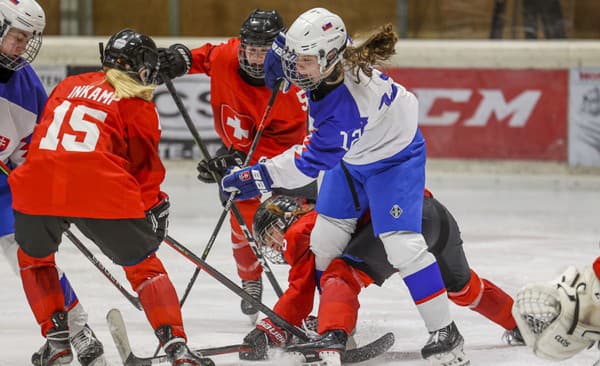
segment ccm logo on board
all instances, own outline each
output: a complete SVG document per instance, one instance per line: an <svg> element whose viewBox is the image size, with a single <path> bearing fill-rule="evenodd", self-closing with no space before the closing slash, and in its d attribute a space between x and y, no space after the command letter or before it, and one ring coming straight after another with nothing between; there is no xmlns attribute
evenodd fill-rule
<svg viewBox="0 0 600 366"><path fill-rule="evenodd" d="M412 88L419 101L419 121L420 125L439 126L448 126L460 122L463 126L484 127L493 116L498 121L507 121L508 127L524 127L543 93L539 90L526 90L510 98L506 98L502 90L498 89L457 89L435 88ZM475 100L480 101L474 105Z"/></svg>

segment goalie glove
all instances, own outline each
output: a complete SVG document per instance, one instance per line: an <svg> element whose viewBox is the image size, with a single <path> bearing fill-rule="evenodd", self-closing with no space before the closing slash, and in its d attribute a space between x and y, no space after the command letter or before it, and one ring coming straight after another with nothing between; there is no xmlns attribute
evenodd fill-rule
<svg viewBox="0 0 600 366"><path fill-rule="evenodd" d="M553 360L562 360L567 359L587 348L600 339L600 283L592 268L588 266L582 274L574 267L570 267L552 284L534 284L526 286L518 292L512 309L513 315L527 345L533 348L534 355Z"/></svg>

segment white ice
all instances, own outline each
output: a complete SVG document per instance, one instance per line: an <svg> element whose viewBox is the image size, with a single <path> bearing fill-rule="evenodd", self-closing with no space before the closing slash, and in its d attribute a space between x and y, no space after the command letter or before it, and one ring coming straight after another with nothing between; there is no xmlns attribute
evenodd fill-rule
<svg viewBox="0 0 600 366"><path fill-rule="evenodd" d="M518 169L502 169L503 164L482 163L472 170L469 161L456 165L432 161L428 167L428 186L456 217L462 230L465 250L472 268L513 295L526 283L550 280L572 263L580 267L590 264L600 253L600 173L572 174L563 167L550 164L550 168L538 169L539 164L525 165ZM67 273L83 305L90 313L89 323L104 343L107 357L113 365L121 364L105 322L107 310L115 307L121 309L128 327L134 352L141 356L149 356L154 352L157 342L142 312L135 310L83 255L65 238L57 256L58 263ZM185 324L192 348L241 343L244 335L252 329L247 318L239 310L240 298L205 273L201 273L183 310ZM171 194L172 206L170 234L200 256L221 213L215 186L196 182L194 163L169 163L164 190ZM427 339L425 328L400 278L395 276L381 288L373 287L362 292L357 336L358 344L367 342L388 331L395 332L396 342L391 351L418 351ZM43 342L39 329L27 304L20 281L11 271L8 265L0 260L0 366L27 366L31 355ZM526 347L504 347L500 338L504 330L470 310L451 305L451 311L465 339L467 352L473 365L591 365L600 355L597 349L586 351L567 361L555 363L536 358ZM159 253L180 295L184 292L195 266L164 244ZM209 263L237 282L229 241L229 229L225 224L208 257ZM428 365L424 360L387 360L380 357L362 365ZM90 248L123 284L127 283L121 269L111 263L86 239ZM233 354L213 357L217 365L252 365L261 363L242 362ZM286 266L272 266L280 284L286 285ZM266 280L264 303L271 306L275 300L274 293Z"/></svg>

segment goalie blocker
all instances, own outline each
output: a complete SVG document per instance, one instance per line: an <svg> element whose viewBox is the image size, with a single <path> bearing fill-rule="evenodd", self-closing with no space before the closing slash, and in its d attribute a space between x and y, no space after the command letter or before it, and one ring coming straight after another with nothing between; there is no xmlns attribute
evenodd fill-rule
<svg viewBox="0 0 600 366"><path fill-rule="evenodd" d="M598 257L592 266L586 267L582 273L571 265L560 277L551 283L543 284L531 284L526 286L518 292L512 311L515 319L526 343L537 356L552 360L564 360L572 357L600 340L600 257Z"/></svg>

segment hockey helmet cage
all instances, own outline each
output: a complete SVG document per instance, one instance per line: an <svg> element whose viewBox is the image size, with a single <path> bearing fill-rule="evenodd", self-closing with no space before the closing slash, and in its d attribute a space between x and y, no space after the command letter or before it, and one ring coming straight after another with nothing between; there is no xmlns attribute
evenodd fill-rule
<svg viewBox="0 0 600 366"><path fill-rule="evenodd" d="M138 33L130 29L124 29L111 36L103 50L101 46L102 65L106 67L113 68L131 73L133 77L140 81L145 85L156 83L156 79L159 69L159 61L157 48L154 41L148 36L143 34Z"/></svg>
<svg viewBox="0 0 600 366"><path fill-rule="evenodd" d="M264 78L264 69L263 64L264 56L261 52L262 62L252 62L248 59L246 51L252 48L261 48L265 49L270 48L272 43L277 35L284 30L284 24L282 18L276 10L266 10L254 9L243 23L240 29L240 45L238 49L238 59L240 68L253 78Z"/></svg>
<svg viewBox="0 0 600 366"><path fill-rule="evenodd" d="M307 90L315 89L330 72L337 63L342 60L344 51L349 40L344 22L339 16L323 8L313 8L300 15L290 27L286 33L286 43L283 55L283 68L286 78L301 88ZM297 56L316 56L320 74L319 79L309 78L298 71L296 62Z"/></svg>
<svg viewBox="0 0 600 366"><path fill-rule="evenodd" d="M298 218L313 209L310 207L308 208L303 199L282 195L275 195L262 202L256 212L253 223L253 230L254 236L264 257L274 264L286 264L282 251L283 240L287 230Z"/></svg>
<svg viewBox="0 0 600 366"><path fill-rule="evenodd" d="M33 61L36 57L42 45L42 34L46 24L44 9L34 0L0 0L0 42L5 42L5 38L12 28L24 32L31 36L21 54L17 56L0 53L0 66L12 70L17 70L22 68Z"/></svg>

